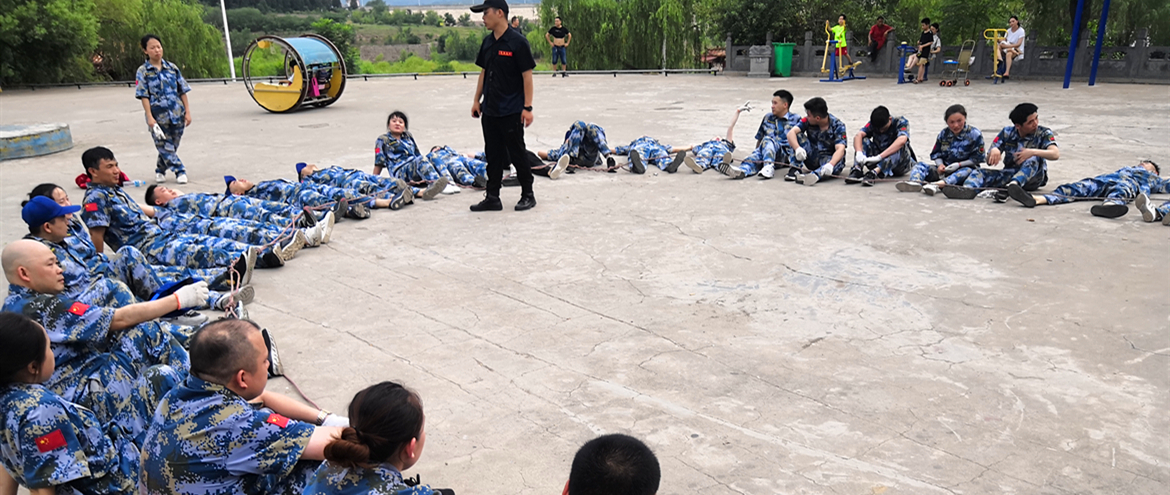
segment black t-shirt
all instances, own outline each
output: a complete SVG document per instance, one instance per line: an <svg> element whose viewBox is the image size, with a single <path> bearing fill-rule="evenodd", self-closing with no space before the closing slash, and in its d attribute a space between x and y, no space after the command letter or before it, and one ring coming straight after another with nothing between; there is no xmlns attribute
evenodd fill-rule
<svg viewBox="0 0 1170 495"><path fill-rule="evenodd" d="M555 26L549 29L548 33L552 38L557 39L563 39L567 37L569 33L569 30L563 26L559 28Z"/></svg>
<svg viewBox="0 0 1170 495"><path fill-rule="evenodd" d="M498 40L492 32L484 38L475 64L484 69L484 79L483 100L481 104L481 112L488 116L503 116L521 113L524 105L524 88L522 74L536 66L527 39L515 29L506 29Z"/></svg>
<svg viewBox="0 0 1170 495"><path fill-rule="evenodd" d="M934 35L932 31L925 31L921 33L919 42L918 43L919 46L924 45L929 45L933 44L934 40ZM920 49L920 57L924 54L928 55L930 50L929 46L925 47L927 48Z"/></svg>

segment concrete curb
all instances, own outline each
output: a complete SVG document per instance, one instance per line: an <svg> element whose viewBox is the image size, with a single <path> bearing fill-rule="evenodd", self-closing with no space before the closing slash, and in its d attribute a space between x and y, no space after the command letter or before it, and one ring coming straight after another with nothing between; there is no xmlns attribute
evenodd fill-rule
<svg viewBox="0 0 1170 495"><path fill-rule="evenodd" d="M44 155L66 150L74 147L69 126L61 123L51 123L47 124L19 125L0 125L0 160L9 160Z"/></svg>

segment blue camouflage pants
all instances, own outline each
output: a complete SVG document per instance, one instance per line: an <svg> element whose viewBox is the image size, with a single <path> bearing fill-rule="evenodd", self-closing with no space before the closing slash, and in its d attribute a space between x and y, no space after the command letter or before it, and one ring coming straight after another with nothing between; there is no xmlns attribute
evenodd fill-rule
<svg viewBox="0 0 1170 495"><path fill-rule="evenodd" d="M454 179L456 183L464 185L470 185L474 183L475 174L468 166L469 159L460 155L452 149L444 146L429 153L426 158L438 170L445 172L446 175ZM486 162L483 169L486 170Z"/></svg>
<svg viewBox="0 0 1170 495"><path fill-rule="evenodd" d="M834 153L829 151L822 151L812 147L809 143L802 143L802 147L805 151L807 155L805 161L799 164L802 168L816 174L820 180L828 179L834 176L840 175L844 168L844 159L835 165L830 164ZM795 165L795 156L793 159Z"/></svg>
<svg viewBox="0 0 1170 495"><path fill-rule="evenodd" d="M871 166L881 171L875 175L879 178L898 177L904 175L909 172L914 162L911 158L907 143L897 152L879 161ZM876 156L881 154L885 149L880 149L869 139L863 139L863 145L864 153L868 156ZM866 171L866 166L855 163L851 170L863 173Z"/></svg>
<svg viewBox="0 0 1170 495"><path fill-rule="evenodd" d="M1170 201L1163 202L1163 203L1155 208L1158 214L1159 218L1164 218L1170 215Z"/></svg>
<svg viewBox="0 0 1170 495"><path fill-rule="evenodd" d="M440 170L432 163L423 156L417 156L403 162L395 164L388 169L390 177L398 178L411 183L417 183L424 182L428 183L433 182L444 176L448 177L449 180L454 180L446 169Z"/></svg>
<svg viewBox="0 0 1170 495"><path fill-rule="evenodd" d="M229 198L218 205L213 216L247 220L279 226L288 225L296 215L301 213L300 209L287 204L270 201L240 201Z"/></svg>
<svg viewBox="0 0 1170 495"><path fill-rule="evenodd" d="M613 151L609 148L604 129L597 125L578 120L572 124L563 143L559 148L548 150L548 160L557 161L562 156L567 155L574 159L578 157L583 142L591 142L597 145L600 156L610 155Z"/></svg>
<svg viewBox="0 0 1170 495"><path fill-rule="evenodd" d="M712 140L700 144L692 150L695 162L704 170L718 167L722 163L724 155L728 154L732 152L726 143L721 140Z"/></svg>
<svg viewBox="0 0 1170 495"><path fill-rule="evenodd" d="M94 275L110 277L123 282L138 300L147 300L164 285L188 278L203 280L209 282L213 281L223 270L209 269L195 269L183 267L152 265L140 251L132 246L124 246L118 249L108 265L98 267ZM224 294L211 290L209 300L214 301Z"/></svg>
<svg viewBox="0 0 1170 495"><path fill-rule="evenodd" d="M236 218L191 216L181 217L177 215L169 215L158 221L160 227L175 233L214 237L235 241L256 246L268 246L293 234L293 228L285 229L274 225Z"/></svg>
<svg viewBox="0 0 1170 495"><path fill-rule="evenodd" d="M1124 204L1135 199L1139 191L1136 184L1132 181L1127 180L1113 181L1106 182L1091 178L1058 186L1051 193L1043 195L1049 204L1063 204L1081 200L1094 200L1104 198L1104 203Z"/></svg>
<svg viewBox="0 0 1170 495"><path fill-rule="evenodd" d="M786 140L782 143L779 138L768 136L761 140L760 144L755 148L749 156L742 161L739 167L747 176L755 175L765 166L769 164L773 164L773 166L783 166L792 161L791 155L792 151Z"/></svg>
<svg viewBox="0 0 1170 495"><path fill-rule="evenodd" d="M628 155L631 150L636 150L639 154L643 163L657 167L663 170L671 163L672 158L671 152L672 148L664 145L652 138L640 138L627 146L618 146L613 152L619 155Z"/></svg>
<svg viewBox="0 0 1170 495"><path fill-rule="evenodd" d="M154 136L153 129L149 129L158 153L158 157L156 163L156 173L164 173L169 170L174 172L176 175L185 174L185 167L177 153L178 148L185 129L185 125L181 122L177 124L170 124L158 123L164 134L162 139Z"/></svg>
<svg viewBox="0 0 1170 495"><path fill-rule="evenodd" d="M981 168L972 172L962 185L971 188L1004 188L1010 183L1015 183L1029 191L1035 190L1044 185L1047 181L1045 161L1038 157L1032 157L1020 164L1019 169L1008 169L998 170Z"/></svg>
<svg viewBox="0 0 1170 495"><path fill-rule="evenodd" d="M144 239L141 244L136 247L154 264L181 266L192 268L207 268L228 267L251 246L246 244L221 238L185 234L165 233Z"/></svg>
<svg viewBox="0 0 1170 495"><path fill-rule="evenodd" d="M159 364L167 364L184 374L190 367L188 354L184 346L194 330L189 327L183 327L156 320L151 320L112 334L111 339L110 351L127 360L123 363L128 370L135 370ZM77 297L77 301L90 305L113 308L120 308L139 302L127 286L121 282L113 279L104 278L95 280L87 290Z"/></svg>

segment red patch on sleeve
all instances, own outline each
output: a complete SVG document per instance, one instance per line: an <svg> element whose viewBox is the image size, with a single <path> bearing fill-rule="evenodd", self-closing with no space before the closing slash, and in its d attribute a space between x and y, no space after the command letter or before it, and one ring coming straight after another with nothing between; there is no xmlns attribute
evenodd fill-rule
<svg viewBox="0 0 1170 495"><path fill-rule="evenodd" d="M69 307L68 312L78 316L81 316L85 314L90 306L80 302L75 302Z"/></svg>
<svg viewBox="0 0 1170 495"><path fill-rule="evenodd" d="M94 212L98 211L98 205L95 203L86 203L84 207L85 211L88 212Z"/></svg>
<svg viewBox="0 0 1170 495"><path fill-rule="evenodd" d="M65 447L67 443L60 429L57 429L50 433L37 438L35 442L39 452L42 453L49 452L58 448Z"/></svg>
<svg viewBox="0 0 1170 495"><path fill-rule="evenodd" d="M289 419L277 413L271 413L266 420L266 422L277 426L281 428L285 428L289 421Z"/></svg>

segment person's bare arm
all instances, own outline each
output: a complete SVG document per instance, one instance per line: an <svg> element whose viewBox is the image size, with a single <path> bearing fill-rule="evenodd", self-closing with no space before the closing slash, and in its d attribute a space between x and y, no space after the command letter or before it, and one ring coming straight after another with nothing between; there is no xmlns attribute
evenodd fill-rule
<svg viewBox="0 0 1170 495"><path fill-rule="evenodd" d="M480 102L483 92L485 75L485 71L481 70L478 80L471 112L473 118L479 118L480 114Z"/></svg>
<svg viewBox="0 0 1170 495"><path fill-rule="evenodd" d="M546 41L549 43L550 47L551 45L552 47L553 43L551 36L547 31L545 34Z"/></svg>
<svg viewBox="0 0 1170 495"><path fill-rule="evenodd" d="M1025 149L1020 151L1015 154L1015 158L1018 164L1032 157L1039 157L1051 161L1055 161L1059 160L1060 154L1058 146L1053 145L1044 150L1032 149Z"/></svg>
<svg viewBox="0 0 1170 495"><path fill-rule="evenodd" d="M188 99L187 93L183 93L180 98L185 110L184 115L184 126L188 126L191 125L192 121L191 111Z"/></svg>
<svg viewBox="0 0 1170 495"><path fill-rule="evenodd" d="M124 306L115 310L110 326L111 330L116 331L125 329L144 322L158 318L180 308L176 297L173 295L155 300Z"/></svg>
<svg viewBox="0 0 1170 495"><path fill-rule="evenodd" d="M152 115L148 98L140 98L145 114L148 126L153 127L157 122Z"/></svg>
<svg viewBox="0 0 1170 495"><path fill-rule="evenodd" d="M787 132L787 137L790 147L795 150L795 149L800 147L799 142L797 137L799 130L797 127L793 127Z"/></svg>
<svg viewBox="0 0 1170 495"><path fill-rule="evenodd" d="M306 447L300 458L303 460L324 460L324 448L335 440L341 436L342 427L338 427L316 426Z"/></svg>
<svg viewBox="0 0 1170 495"><path fill-rule="evenodd" d="M287 396L279 393L265 390L258 398L264 406L286 417L300 421L317 424L319 410Z"/></svg>
<svg viewBox="0 0 1170 495"><path fill-rule="evenodd" d="M524 86L524 107L531 107L534 93L533 84L533 74L531 69L524 72L522 75ZM534 116L532 112L528 110L523 110L521 116L522 123L526 128L533 122Z"/></svg>
<svg viewBox="0 0 1170 495"><path fill-rule="evenodd" d="M835 151L830 162L834 167L844 158L846 147L844 144L837 144L835 147Z"/></svg>
<svg viewBox="0 0 1170 495"><path fill-rule="evenodd" d="M30 489L30 495L56 495L55 487L50 487L43 488Z"/></svg>
<svg viewBox="0 0 1170 495"><path fill-rule="evenodd" d="M140 206L146 215L151 218L155 218L156 214L155 206L150 205L146 205L144 204Z"/></svg>
<svg viewBox="0 0 1170 495"><path fill-rule="evenodd" d="M737 109L729 126L727 130L726 137L727 142L734 142L733 135L734 129L740 115L743 109Z"/></svg>
<svg viewBox="0 0 1170 495"><path fill-rule="evenodd" d="M572 34L570 33L568 33L565 39L565 47L568 47L571 42Z"/></svg>
<svg viewBox="0 0 1170 495"><path fill-rule="evenodd" d="M91 240L95 247L97 253L102 253L104 246L104 234L106 233L107 227L89 227L89 231Z"/></svg>
<svg viewBox="0 0 1170 495"><path fill-rule="evenodd" d="M906 136L898 136L893 143L879 154L879 157L883 159L897 152L903 148L908 139Z"/></svg>

